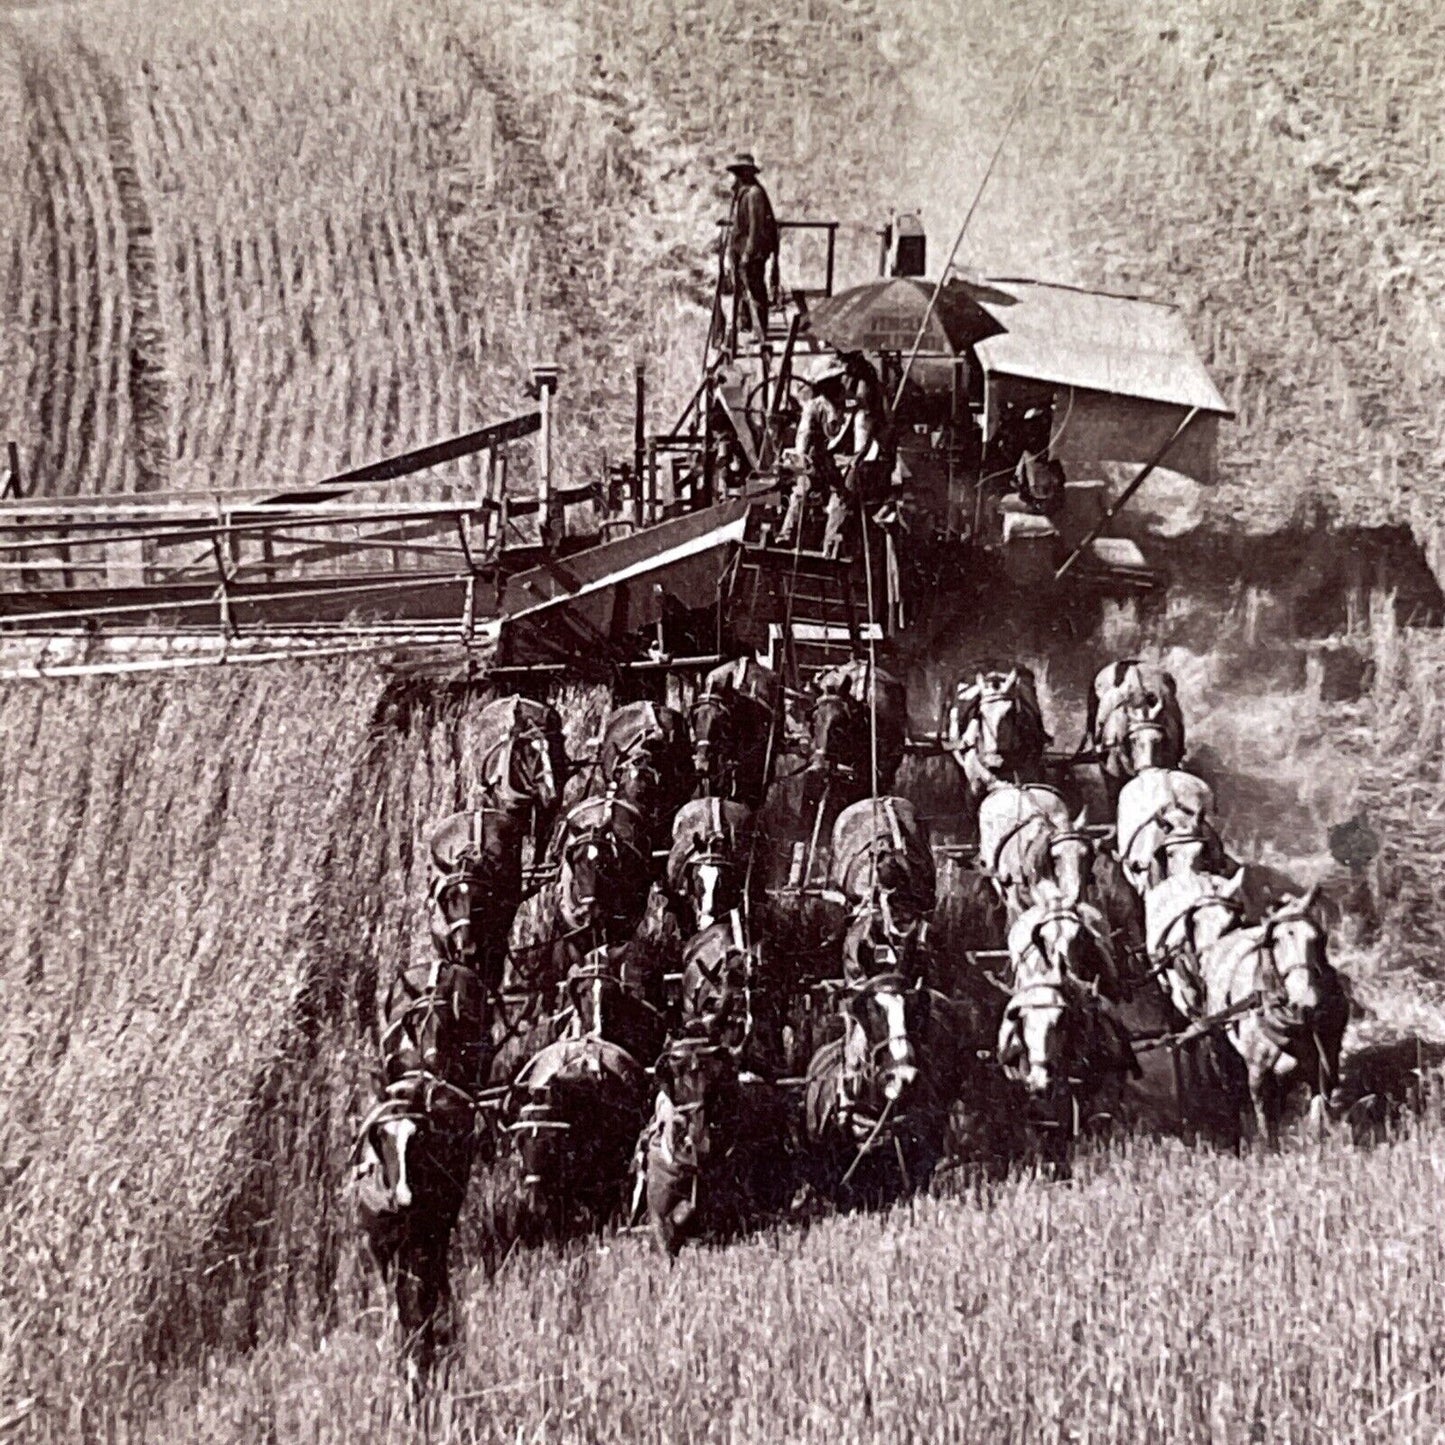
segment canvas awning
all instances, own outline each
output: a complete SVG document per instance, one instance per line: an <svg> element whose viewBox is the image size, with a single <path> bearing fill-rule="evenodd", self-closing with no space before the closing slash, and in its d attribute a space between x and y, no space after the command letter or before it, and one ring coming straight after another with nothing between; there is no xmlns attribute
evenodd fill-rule
<svg viewBox="0 0 1445 1445"><path fill-rule="evenodd" d="M1179 310L1167 304L1024 279L990 278L982 285L968 287L974 303L1003 329L976 342L975 351L986 372L1187 408L1223 416L1233 416L1193 347Z"/></svg>

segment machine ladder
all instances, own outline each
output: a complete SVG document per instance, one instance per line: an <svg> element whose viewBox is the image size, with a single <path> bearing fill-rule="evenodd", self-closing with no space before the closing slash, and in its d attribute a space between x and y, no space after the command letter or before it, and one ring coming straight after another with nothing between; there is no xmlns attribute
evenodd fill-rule
<svg viewBox="0 0 1445 1445"><path fill-rule="evenodd" d="M749 639L792 686L803 688L817 673L865 654L867 621L856 594L855 564L785 548L749 544L741 550L735 589Z"/></svg>

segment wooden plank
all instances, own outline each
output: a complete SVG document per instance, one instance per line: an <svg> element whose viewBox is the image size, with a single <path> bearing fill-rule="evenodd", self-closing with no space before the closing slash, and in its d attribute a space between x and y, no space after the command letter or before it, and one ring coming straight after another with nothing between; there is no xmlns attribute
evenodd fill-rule
<svg viewBox="0 0 1445 1445"><path fill-rule="evenodd" d="M318 493L325 492L335 495L357 486L391 481L518 440L541 430L541 415L539 411L528 413L455 437L328 477L313 485L269 498L272 503L288 504L316 500Z"/></svg>

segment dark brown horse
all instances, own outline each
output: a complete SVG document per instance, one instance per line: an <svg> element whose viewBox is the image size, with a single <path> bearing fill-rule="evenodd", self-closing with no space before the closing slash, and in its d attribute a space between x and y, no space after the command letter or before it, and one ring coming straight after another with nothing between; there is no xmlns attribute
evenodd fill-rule
<svg viewBox="0 0 1445 1445"><path fill-rule="evenodd" d="M848 783L853 798L872 792L874 756L873 734L876 726L877 791L886 792L891 786L904 754L907 723L906 690L901 680L861 659L821 672L813 681L814 698L808 713L810 744L806 769Z"/></svg>
<svg viewBox="0 0 1445 1445"><path fill-rule="evenodd" d="M393 1287L404 1344L404 1358L418 1385L430 1374L435 1358L438 1316L449 1295L448 1255L450 1238L463 1205L472 1166L474 1142L474 1107L470 1094L424 1072L414 1070L392 1084L361 1125L353 1154L358 1219L374 1264Z"/></svg>
<svg viewBox="0 0 1445 1445"><path fill-rule="evenodd" d="M928 831L910 802L900 797L886 796L857 802L839 814L833 829L829 880L853 911L843 944L843 974L849 982L856 985L875 973L901 973L915 979L925 972L920 950L937 901L936 873Z"/></svg>
<svg viewBox="0 0 1445 1445"><path fill-rule="evenodd" d="M687 941L683 954L679 1012L681 1029L741 1051L748 1045L754 1028L753 999L753 953L741 913L733 910Z"/></svg>
<svg viewBox="0 0 1445 1445"><path fill-rule="evenodd" d="M513 814L494 808L450 815L433 828L428 839L431 867L429 895L429 927L439 958L473 969L493 991L501 985L509 932L522 896L522 824Z"/></svg>
<svg viewBox="0 0 1445 1445"><path fill-rule="evenodd" d="M465 966L438 959L398 971L390 984L383 1005L383 1025L380 1040L383 1077L388 1086L414 1074L440 1079L449 1085L470 1092L485 1082L490 1066L490 992L478 973Z"/></svg>
<svg viewBox="0 0 1445 1445"><path fill-rule="evenodd" d="M685 937L705 928L731 909L741 906L748 877L752 832L752 814L745 804L704 797L684 804L673 821L672 844L665 871L667 890Z"/></svg>
<svg viewBox="0 0 1445 1445"><path fill-rule="evenodd" d="M620 941L634 929L645 906L653 874L653 862L646 818L637 805L620 797L587 798L573 806L561 824L553 847L559 869L556 904L562 931L583 934L592 933L601 941Z"/></svg>
<svg viewBox="0 0 1445 1445"><path fill-rule="evenodd" d="M535 854L539 858L553 827L569 770L560 716L553 707L517 695L494 700L484 707L478 717L479 771L488 804L522 823L530 824Z"/></svg>
<svg viewBox="0 0 1445 1445"><path fill-rule="evenodd" d="M735 1234L759 1217L785 1209L793 1192L787 1101L777 1086L742 1071L735 1051L703 1034L673 1039L655 1068L658 1091L653 1117L639 1145L648 1215L660 1245L674 1255L688 1237Z"/></svg>
<svg viewBox="0 0 1445 1445"><path fill-rule="evenodd" d="M637 809L646 826L652 848L665 848L674 814L694 792L694 774L686 721L676 710L646 700L615 707L606 717L600 738L595 772L589 793L620 798Z"/></svg>
<svg viewBox="0 0 1445 1445"><path fill-rule="evenodd" d="M775 671L745 657L709 672L688 714L698 795L735 800L755 809L763 802L781 699L781 683Z"/></svg>
<svg viewBox="0 0 1445 1445"><path fill-rule="evenodd" d="M439 959L400 971L388 987L380 1043L384 1092L360 1129L355 1150L360 1221L374 1259L385 1278L393 1280L408 1362L422 1376L430 1369L435 1349L435 1317L447 1293L447 1257L450 1237L462 1205L473 1160L474 1091L485 1082L491 1063L488 991L472 968Z"/></svg>
<svg viewBox="0 0 1445 1445"><path fill-rule="evenodd" d="M566 1027L562 1037L544 1047L524 1065L510 1087L508 1102L509 1130L522 1161L527 1201L535 1218L556 1228L580 1206L594 1219L607 1216L621 1203L621 1191L653 1093L646 1066L660 1054L667 1033L661 1013L647 1001L652 981L633 975L626 946L596 949L570 973L564 986Z"/></svg>
<svg viewBox="0 0 1445 1445"><path fill-rule="evenodd" d="M844 995L840 1010L845 1036L820 1047L809 1064L805 1089L805 1126L811 1183L843 1204L886 1203L926 1186L942 1156L948 1132L950 1108L967 1086L970 1067L977 1068L976 1056L961 1044L969 1029L956 1003L897 974L874 977Z"/></svg>

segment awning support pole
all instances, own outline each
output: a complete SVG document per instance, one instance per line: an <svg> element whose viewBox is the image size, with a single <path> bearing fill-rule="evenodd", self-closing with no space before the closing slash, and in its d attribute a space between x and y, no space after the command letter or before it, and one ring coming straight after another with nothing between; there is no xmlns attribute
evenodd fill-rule
<svg viewBox="0 0 1445 1445"><path fill-rule="evenodd" d="M1054 580L1059 581L1068 573L1082 554L1098 537L1129 501L1182 436L1200 412L1200 407L1191 408L1173 432L1156 451L1115 502L1108 507L1101 518L1088 532L1054 575Z"/></svg>

